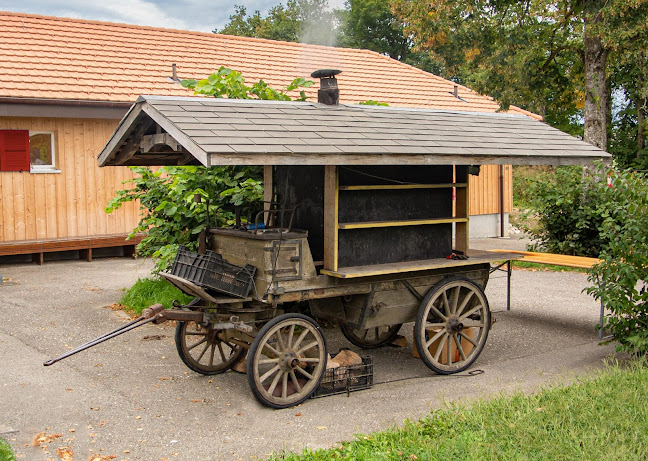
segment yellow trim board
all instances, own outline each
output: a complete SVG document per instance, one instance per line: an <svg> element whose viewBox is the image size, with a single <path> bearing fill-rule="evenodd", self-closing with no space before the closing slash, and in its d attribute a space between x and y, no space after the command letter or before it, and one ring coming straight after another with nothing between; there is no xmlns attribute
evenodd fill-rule
<svg viewBox="0 0 648 461"><path fill-rule="evenodd" d="M358 229L369 228L392 227L398 227L422 225L451 223L464 222L468 222L468 218L444 218L442 219L405 220L399 221L374 221L366 222L344 223L338 224L338 229Z"/></svg>

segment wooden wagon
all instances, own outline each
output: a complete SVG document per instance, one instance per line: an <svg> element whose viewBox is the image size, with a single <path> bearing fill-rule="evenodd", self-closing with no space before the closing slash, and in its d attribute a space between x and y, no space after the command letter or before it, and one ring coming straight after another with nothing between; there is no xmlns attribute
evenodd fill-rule
<svg viewBox="0 0 648 461"><path fill-rule="evenodd" d="M148 317L177 320L176 343L181 358L191 369L204 374L222 373L239 361L247 351L247 376L254 395L264 404L279 409L303 402L316 390L328 363L325 335L312 317L336 320L351 343L367 349L391 342L403 323L414 322L414 343L423 362L436 373L447 374L463 371L476 360L485 345L492 320L484 291L493 262L516 257L469 249L468 183L470 174L478 174L480 164L583 164L608 156L603 151L526 116L338 105L335 74L323 72L319 103L143 96L135 103L99 156L99 165L264 165L266 211L255 222L232 229L210 228L208 251L198 255L182 250L172 271L162 276L196 299L188 305L169 311L152 310ZM287 305L308 301L312 316L285 312Z"/></svg>

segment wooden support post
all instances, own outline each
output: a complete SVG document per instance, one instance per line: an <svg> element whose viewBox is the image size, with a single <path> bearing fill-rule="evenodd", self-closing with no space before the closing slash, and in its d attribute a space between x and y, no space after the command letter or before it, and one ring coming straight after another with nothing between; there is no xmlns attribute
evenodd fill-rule
<svg viewBox="0 0 648 461"><path fill-rule="evenodd" d="M130 257L135 258L136 252L136 245L124 245L123 248L124 257Z"/></svg>
<svg viewBox="0 0 648 461"><path fill-rule="evenodd" d="M269 225L271 224L269 220L269 215L268 211L272 208L270 202L274 201L273 178L273 165L264 165L263 173L264 195L264 202L269 202L264 204L264 222Z"/></svg>
<svg viewBox="0 0 648 461"><path fill-rule="evenodd" d="M337 271L338 267L338 202L339 184L337 166L325 166L324 189L324 270Z"/></svg>
<svg viewBox="0 0 648 461"><path fill-rule="evenodd" d="M456 166L456 183L465 183L466 187L457 187L455 190L456 198L455 213L455 217L460 218L469 218L469 187L468 168L465 166ZM455 249L463 252L467 252L469 248L469 223L468 220L465 222L457 222L455 225Z"/></svg>
<svg viewBox="0 0 648 461"><path fill-rule="evenodd" d="M44 261L44 253L40 252L38 253L33 253L32 256L32 262L33 262L39 265L43 265Z"/></svg>
<svg viewBox="0 0 648 461"><path fill-rule="evenodd" d="M83 249L79 250L79 253L80 259L84 259L89 262L92 262L92 248L86 248L88 249Z"/></svg>

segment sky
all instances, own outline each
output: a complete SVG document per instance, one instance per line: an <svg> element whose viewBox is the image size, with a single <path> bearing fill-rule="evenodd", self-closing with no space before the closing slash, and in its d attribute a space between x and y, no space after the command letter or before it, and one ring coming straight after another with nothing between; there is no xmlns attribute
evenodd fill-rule
<svg viewBox="0 0 648 461"><path fill-rule="evenodd" d="M77 0L0 0L0 11L20 12L56 16L115 22L207 32L222 28L229 20L229 16L234 13L234 4L243 4L250 13L259 9L263 15L270 8L286 0L235 0L231 1L221 0L110 0L99 1ZM345 0L329 0L329 6L339 8L343 6Z"/></svg>

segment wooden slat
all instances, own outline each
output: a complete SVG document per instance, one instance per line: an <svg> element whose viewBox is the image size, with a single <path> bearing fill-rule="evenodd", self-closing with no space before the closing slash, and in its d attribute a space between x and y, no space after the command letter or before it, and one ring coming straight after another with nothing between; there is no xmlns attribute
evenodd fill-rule
<svg viewBox="0 0 648 461"><path fill-rule="evenodd" d="M523 256L522 261L530 262L534 263L588 269L602 262L602 260L595 258L576 256L522 251L495 249L496 250L488 250L496 253L512 253Z"/></svg>
<svg viewBox="0 0 648 461"><path fill-rule="evenodd" d="M500 255L478 250L472 250L468 252L469 259L465 260L456 260L440 258L426 260L384 264L356 267L346 267L333 271L324 269L320 272L322 274L338 278L358 278L412 272L472 265L482 263L500 261L503 259L520 259L521 256L513 254Z"/></svg>
<svg viewBox="0 0 648 461"><path fill-rule="evenodd" d="M439 219L417 219L411 220L389 221L369 221L365 222L343 223L338 223L338 229L344 230L349 229L365 229L370 228L393 227L415 226L422 225L442 224L447 223L454 223L467 222L468 218L441 218Z"/></svg>
<svg viewBox="0 0 648 461"><path fill-rule="evenodd" d="M470 235L469 228L469 221L467 219L464 221L457 221L455 228L455 244L454 248L465 253L469 250L469 239ZM455 215L457 218L468 218L469 211L470 191L470 185L465 188L459 188L455 190L456 203L455 204ZM464 181L467 178L457 178Z"/></svg>
<svg viewBox="0 0 648 461"><path fill-rule="evenodd" d="M425 189L434 189L445 188L445 189L454 187L458 188L467 187L467 183L448 183L446 184L406 184L384 185L348 185L340 186L339 190L357 191L358 190L394 190Z"/></svg>

